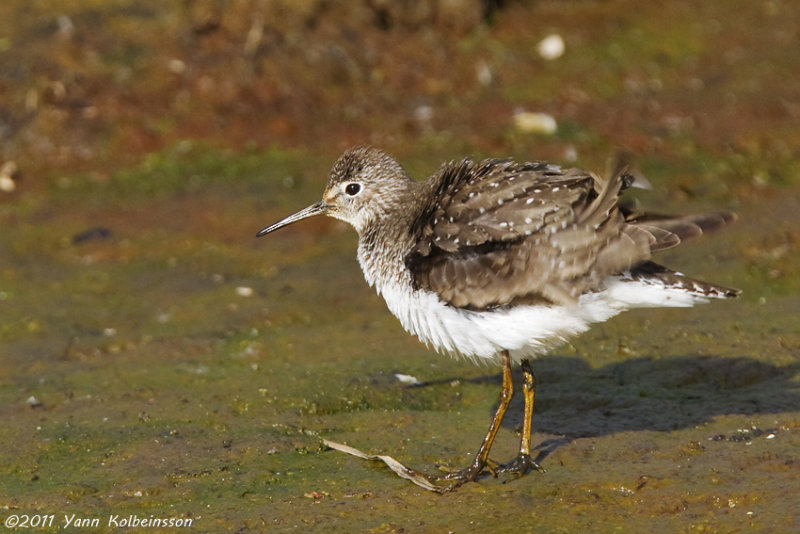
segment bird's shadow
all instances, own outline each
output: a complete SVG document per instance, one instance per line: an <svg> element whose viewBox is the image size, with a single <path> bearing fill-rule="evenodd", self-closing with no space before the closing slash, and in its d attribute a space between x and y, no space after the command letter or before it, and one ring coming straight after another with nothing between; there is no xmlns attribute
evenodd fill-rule
<svg viewBox="0 0 800 534"><path fill-rule="evenodd" d="M800 404L800 390L794 378L800 370L800 363L777 366L746 357L684 356L655 359L651 358L635 358L593 369L584 360L573 357L543 357L532 362L537 382L533 423L535 431L562 437L546 440L537 445L540 460L557 448L577 438L602 436L627 431L668 431L702 425L719 415L738 414L747 415L795 411ZM522 395L514 395L503 423L504 427L519 428L522 418ZM501 374L466 380L477 383L496 383L499 393ZM521 377L515 369L514 382L518 391ZM418 385L425 388L441 381L437 381ZM450 383L452 378L440 382Z"/></svg>

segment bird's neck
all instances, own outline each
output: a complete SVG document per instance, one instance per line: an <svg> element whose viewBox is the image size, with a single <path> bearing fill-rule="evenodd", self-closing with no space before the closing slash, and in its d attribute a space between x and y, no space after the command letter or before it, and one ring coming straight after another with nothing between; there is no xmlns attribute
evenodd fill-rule
<svg viewBox="0 0 800 534"><path fill-rule="evenodd" d="M394 209L390 210L373 220L359 232L358 259L366 280L370 286L375 286L380 294L388 285L411 285L410 274L405 265L405 258L414 243L410 230L419 209L415 194L410 194L395 205Z"/></svg>

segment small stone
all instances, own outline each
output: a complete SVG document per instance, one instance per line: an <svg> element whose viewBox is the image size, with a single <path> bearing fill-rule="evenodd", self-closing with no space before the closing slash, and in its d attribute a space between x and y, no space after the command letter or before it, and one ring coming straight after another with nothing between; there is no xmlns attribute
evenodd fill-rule
<svg viewBox="0 0 800 534"><path fill-rule="evenodd" d="M75 32L75 28L73 23L70 18L66 15L60 15L57 19L58 33L60 37L64 39L68 39L72 37Z"/></svg>
<svg viewBox="0 0 800 534"><path fill-rule="evenodd" d="M89 228L72 236L72 244L79 244L91 241L100 240L104 240L110 238L113 234L111 230L107 228L98 226L98 227Z"/></svg>
<svg viewBox="0 0 800 534"><path fill-rule="evenodd" d="M179 75L184 73L186 69L186 65L181 59L174 58L169 61L167 65L170 72Z"/></svg>
<svg viewBox="0 0 800 534"><path fill-rule="evenodd" d="M14 161L9 161L0 166L0 191L11 192L16 189L16 185L15 178L18 173L18 167Z"/></svg>
<svg viewBox="0 0 800 534"><path fill-rule="evenodd" d="M493 75L491 70L488 64L484 61L480 61L476 66L476 76L479 83L483 86L487 86L491 84L493 80Z"/></svg>
<svg viewBox="0 0 800 534"><path fill-rule="evenodd" d="M238 286L236 290L237 295L244 297L248 297L252 296L254 291L251 287L242 286Z"/></svg>
<svg viewBox="0 0 800 534"><path fill-rule="evenodd" d="M538 44L537 49L538 52L541 57L547 60L553 60L562 56L565 51L565 44L561 36L557 34L551 34L545 38Z"/></svg>
<svg viewBox="0 0 800 534"><path fill-rule="evenodd" d="M15 190L16 186L15 182L9 177L4 175L0 175L0 191L11 192Z"/></svg>
<svg viewBox="0 0 800 534"><path fill-rule="evenodd" d="M557 130L557 123L554 117L546 113L521 111L514 114L513 119L514 126L521 132L530 133L536 133L548 135L554 134Z"/></svg>
<svg viewBox="0 0 800 534"><path fill-rule="evenodd" d="M429 123L432 121L434 114L434 110L431 106L427 105L418 105L414 110L414 118L417 122L422 123Z"/></svg>

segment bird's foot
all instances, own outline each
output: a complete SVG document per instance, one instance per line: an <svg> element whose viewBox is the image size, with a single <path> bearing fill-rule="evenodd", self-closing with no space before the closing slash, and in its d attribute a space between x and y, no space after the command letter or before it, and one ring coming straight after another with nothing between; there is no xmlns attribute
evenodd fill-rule
<svg viewBox="0 0 800 534"><path fill-rule="evenodd" d="M465 483L475 481L483 472L488 471L493 476L497 476L498 464L490 459L484 462L477 461L465 468L459 470L447 472L441 475L428 477L431 482L438 485L442 488L439 492L443 493L455 490Z"/></svg>
<svg viewBox="0 0 800 534"><path fill-rule="evenodd" d="M431 476L427 477L430 482L438 487L437 491L440 493L445 493L456 489L468 482L474 481L483 473L488 471L492 476L496 477L502 473L513 473L521 476L526 474L530 471L536 471L545 472L545 469L540 466L530 455L521 453L515 459L508 463L504 464L498 464L490 459L485 462L476 461L471 465L463 469L446 473L438 476Z"/></svg>
<svg viewBox="0 0 800 534"><path fill-rule="evenodd" d="M515 459L508 463L500 466L495 470L499 473L515 473L521 476L533 470L542 472L546 471L528 454L520 453Z"/></svg>

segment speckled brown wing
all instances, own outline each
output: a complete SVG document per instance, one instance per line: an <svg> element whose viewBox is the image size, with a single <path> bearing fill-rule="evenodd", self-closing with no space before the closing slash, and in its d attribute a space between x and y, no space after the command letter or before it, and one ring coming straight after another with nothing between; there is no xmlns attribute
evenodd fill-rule
<svg viewBox="0 0 800 534"><path fill-rule="evenodd" d="M524 301L566 304L575 302L578 296L597 287L607 276L624 270L649 258L651 249L675 245L680 239L669 231L656 227L645 229L626 222L617 205L617 195L630 182L621 165L607 182L577 169L562 170L544 163L515 163L508 160L486 160L480 163L466 161L445 165L431 181L430 199L411 232L416 244L405 259L417 286L434 292L443 300L457 307L483 309Z"/></svg>

